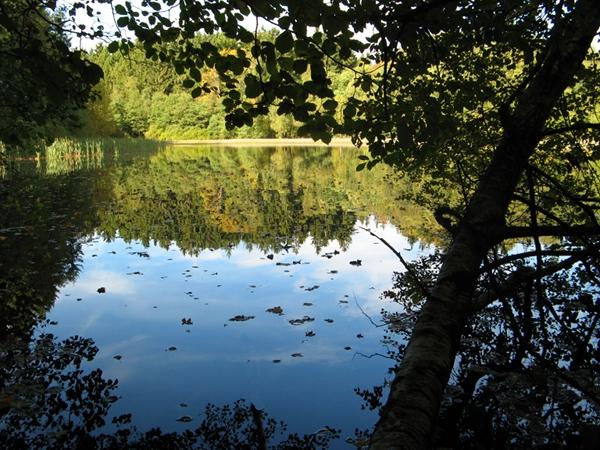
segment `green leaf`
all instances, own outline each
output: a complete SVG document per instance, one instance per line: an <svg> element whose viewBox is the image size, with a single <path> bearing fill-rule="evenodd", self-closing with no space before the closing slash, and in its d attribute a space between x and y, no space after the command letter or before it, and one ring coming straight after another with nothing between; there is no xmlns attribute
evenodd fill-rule
<svg viewBox="0 0 600 450"><path fill-rule="evenodd" d="M277 36L275 40L275 46L280 53L286 53L292 50L294 45L294 41L292 33L288 29Z"/></svg>
<svg viewBox="0 0 600 450"><path fill-rule="evenodd" d="M298 59L293 62L292 67L294 71L298 74L303 74L301 73L307 72L306 71L308 67L308 61L304 59Z"/></svg>
<svg viewBox="0 0 600 450"><path fill-rule="evenodd" d="M109 53L113 53L117 52L119 48L119 44L118 41L113 41L108 44L107 49Z"/></svg>
<svg viewBox="0 0 600 450"><path fill-rule="evenodd" d="M193 98L197 98L198 97L202 94L202 90L201 87L196 87L191 91L191 95Z"/></svg>
<svg viewBox="0 0 600 450"><path fill-rule="evenodd" d="M244 78L245 86L246 84L245 92L246 96L250 98L255 98L259 96L262 92L262 88L258 79L253 75L249 74Z"/></svg>
<svg viewBox="0 0 600 450"><path fill-rule="evenodd" d="M195 81L191 79L187 79L182 82L182 86L185 88L191 88L195 85Z"/></svg>
<svg viewBox="0 0 600 450"><path fill-rule="evenodd" d="M126 27L129 23L129 17L121 17L117 19L117 25L120 27Z"/></svg>
<svg viewBox="0 0 600 450"><path fill-rule="evenodd" d="M357 165L356 170L358 172L364 170L364 167L365 169L367 163L362 163Z"/></svg>
<svg viewBox="0 0 600 450"><path fill-rule="evenodd" d="M328 99L323 103L323 107L328 110L335 110L338 105L338 102L332 99Z"/></svg>
<svg viewBox="0 0 600 450"><path fill-rule="evenodd" d="M126 9L123 5L117 4L114 8L115 12L120 15L125 15L127 14L127 10Z"/></svg>

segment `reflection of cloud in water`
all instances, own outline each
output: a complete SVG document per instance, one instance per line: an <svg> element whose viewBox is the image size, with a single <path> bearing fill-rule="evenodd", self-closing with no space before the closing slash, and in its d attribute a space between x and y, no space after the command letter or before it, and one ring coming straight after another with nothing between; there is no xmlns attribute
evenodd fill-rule
<svg viewBox="0 0 600 450"><path fill-rule="evenodd" d="M89 271L84 271L80 279L76 282L74 292L77 294L90 294L105 295L97 293L97 289L101 287L105 287L107 293L122 295L128 295L137 292L133 282L129 280L125 274L103 270L93 269Z"/></svg>

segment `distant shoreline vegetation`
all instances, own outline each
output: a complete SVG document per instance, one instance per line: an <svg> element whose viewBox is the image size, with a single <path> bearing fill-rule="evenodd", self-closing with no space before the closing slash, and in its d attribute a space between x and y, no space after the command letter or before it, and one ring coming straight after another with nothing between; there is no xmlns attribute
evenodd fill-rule
<svg viewBox="0 0 600 450"><path fill-rule="evenodd" d="M316 146L339 147L355 147L350 138L340 137L332 139L330 143L326 144L321 141L315 141L310 138L241 138L219 139L177 140L169 140L163 141L165 145L183 146L190 145L237 146L250 146L254 147L269 146L300 146L307 147Z"/></svg>

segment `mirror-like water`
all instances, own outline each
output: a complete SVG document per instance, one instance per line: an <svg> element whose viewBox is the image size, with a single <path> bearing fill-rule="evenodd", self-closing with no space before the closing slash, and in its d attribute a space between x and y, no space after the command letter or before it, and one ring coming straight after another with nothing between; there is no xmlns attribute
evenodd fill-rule
<svg viewBox="0 0 600 450"><path fill-rule="evenodd" d="M94 340L99 352L82 366L85 372L100 368L105 379L118 379L105 429L111 429L110 417L129 412L140 430L156 427L176 432L200 423L206 403L227 404L243 398L288 424L288 431L310 434L326 425L340 429L344 437L374 424L375 414L361 410L361 400L353 390L381 383L391 362L374 354L386 354L382 327L375 327L381 308L394 308L379 297L390 284L393 271L403 270L392 252L362 228L370 229L411 258L425 251L417 240L431 230L430 218L417 208L395 200L406 186L384 169L356 173L357 151L350 148L207 148L172 147L157 151L119 152L97 159L93 166L58 160L38 164L37 171L22 165L1 180L2 214L0 221L0 280L3 288L2 331L5 340L51 332L58 341L75 335ZM14 409L15 376L10 364L4 363L4 402ZM49 381L37 395L47 395L54 383ZM35 325L44 318L50 322L40 331ZM346 446L342 438L335 446Z"/></svg>

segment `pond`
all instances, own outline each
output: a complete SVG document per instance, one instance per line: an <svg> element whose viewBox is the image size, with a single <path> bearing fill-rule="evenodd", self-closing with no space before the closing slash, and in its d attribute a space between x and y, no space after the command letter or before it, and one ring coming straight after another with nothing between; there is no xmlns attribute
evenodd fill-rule
<svg viewBox="0 0 600 450"><path fill-rule="evenodd" d="M393 362L383 357L387 351L380 311L399 309L380 297L391 285L393 272L403 270L395 255L367 230L381 237L411 259L430 251L432 220L422 209L398 199L408 187L385 167L356 173L359 149L329 147L287 147L257 148L173 146L154 150L115 148L89 161L75 163L67 158L16 164L0 180L2 200L0 227L0 280L2 291L2 341L28 344L3 345L3 432L15 423L46 436L70 425L49 422L35 431L31 421L13 418L24 412L68 417L85 416L71 404L96 398L85 389L96 389L101 407L93 409L94 424L84 431L112 433L120 425L111 418L131 413L131 424L144 431L156 426L169 433L197 427L206 417L205 405L233 405L239 398L287 424L288 433L310 434L328 426L342 431L332 448L349 448L346 438L375 424L376 414L361 408L362 400L354 391L383 383ZM79 383L79 387L70 393L68 382ZM101 384L108 380L119 380L116 386Z"/></svg>

